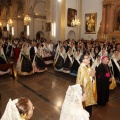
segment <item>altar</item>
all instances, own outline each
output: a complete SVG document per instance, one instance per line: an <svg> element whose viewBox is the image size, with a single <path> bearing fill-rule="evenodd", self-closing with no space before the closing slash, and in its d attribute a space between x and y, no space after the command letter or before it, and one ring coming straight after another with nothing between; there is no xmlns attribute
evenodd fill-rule
<svg viewBox="0 0 120 120"><path fill-rule="evenodd" d="M102 13L102 20L100 24L100 27L98 33L98 40L105 40L103 41L109 40L107 41L112 40L116 40L116 42L119 42L120 40L120 0L103 0Z"/></svg>

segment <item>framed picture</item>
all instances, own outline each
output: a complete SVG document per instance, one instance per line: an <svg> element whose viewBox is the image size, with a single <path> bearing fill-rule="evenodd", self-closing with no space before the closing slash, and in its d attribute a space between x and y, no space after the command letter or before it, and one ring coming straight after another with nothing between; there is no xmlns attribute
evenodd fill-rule
<svg viewBox="0 0 120 120"><path fill-rule="evenodd" d="M96 32L97 18L97 13L89 13L85 14L85 33L88 34L95 34Z"/></svg>
<svg viewBox="0 0 120 120"><path fill-rule="evenodd" d="M7 31L7 27L5 25L3 28L3 31Z"/></svg>
<svg viewBox="0 0 120 120"><path fill-rule="evenodd" d="M77 10L76 9L68 8L67 15L67 26L69 27L73 27L71 24L72 20L75 19L76 15L77 17Z"/></svg>
<svg viewBox="0 0 120 120"><path fill-rule="evenodd" d="M49 23L46 23L46 32L50 32L51 30L51 22L47 22Z"/></svg>

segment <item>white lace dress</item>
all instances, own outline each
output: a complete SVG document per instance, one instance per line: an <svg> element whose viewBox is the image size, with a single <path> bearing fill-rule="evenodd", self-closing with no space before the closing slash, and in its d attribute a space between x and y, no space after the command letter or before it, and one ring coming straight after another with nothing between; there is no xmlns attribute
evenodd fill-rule
<svg viewBox="0 0 120 120"><path fill-rule="evenodd" d="M89 120L89 113L85 110L83 109L82 102L82 90L79 84L76 85L70 86L69 86L68 90L67 90L64 102L62 108L60 116L60 120Z"/></svg>

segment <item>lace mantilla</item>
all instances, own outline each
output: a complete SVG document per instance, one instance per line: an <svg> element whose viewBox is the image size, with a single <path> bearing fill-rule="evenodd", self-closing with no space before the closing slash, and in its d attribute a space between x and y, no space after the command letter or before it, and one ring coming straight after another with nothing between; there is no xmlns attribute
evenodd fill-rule
<svg viewBox="0 0 120 120"><path fill-rule="evenodd" d="M89 120L89 113L85 110L83 109L82 102L82 89L78 83L77 85L69 86L68 90L67 90L64 102L62 108L60 118L60 120Z"/></svg>
<svg viewBox="0 0 120 120"><path fill-rule="evenodd" d="M1 120L22 120L19 113L17 108L15 104L19 101L16 99L12 101L10 98L6 106L6 108L2 117Z"/></svg>

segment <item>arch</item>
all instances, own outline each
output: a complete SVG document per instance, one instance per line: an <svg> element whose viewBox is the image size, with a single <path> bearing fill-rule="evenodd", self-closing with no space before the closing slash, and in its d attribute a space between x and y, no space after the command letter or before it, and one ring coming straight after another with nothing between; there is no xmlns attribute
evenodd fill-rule
<svg viewBox="0 0 120 120"><path fill-rule="evenodd" d="M72 29L70 32L69 30L68 37L68 38L72 40L72 39L76 39L76 34Z"/></svg>
<svg viewBox="0 0 120 120"><path fill-rule="evenodd" d="M37 12L38 16L40 14L45 15L46 10L45 12L46 6L46 2L45 1L41 1L37 3L36 2L34 9L34 13L36 14Z"/></svg>
<svg viewBox="0 0 120 120"><path fill-rule="evenodd" d="M39 30L36 34L36 40L42 40L40 39L45 37L44 32L40 31Z"/></svg>

